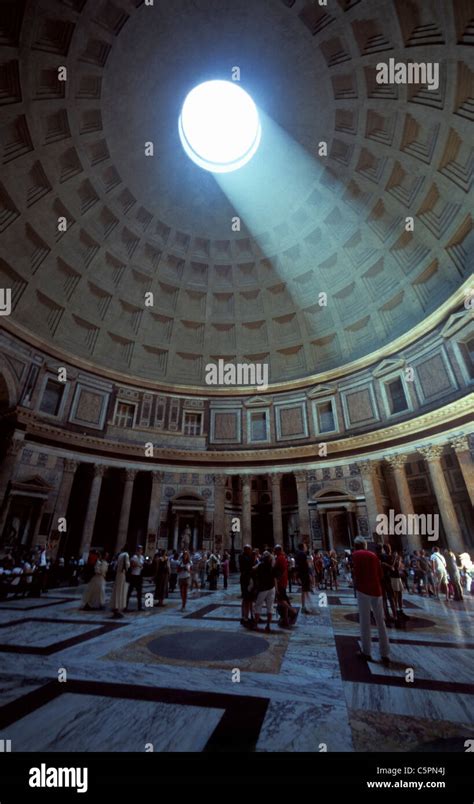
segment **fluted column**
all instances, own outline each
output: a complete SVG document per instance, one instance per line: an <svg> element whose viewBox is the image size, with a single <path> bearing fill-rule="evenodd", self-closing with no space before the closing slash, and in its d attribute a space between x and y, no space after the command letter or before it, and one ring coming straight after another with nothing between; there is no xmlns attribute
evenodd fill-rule
<svg viewBox="0 0 474 804"><path fill-rule="evenodd" d="M435 493L440 514L442 520L447 541L450 549L457 553L462 552L464 548L462 534L446 480L441 462L443 447L442 445L432 445L424 447L418 447L417 451L423 456L427 463L433 488Z"/></svg>
<svg viewBox="0 0 474 804"><path fill-rule="evenodd" d="M76 460L64 459L63 473L59 490L56 502L54 519L53 522L53 530L57 530L58 519L66 517L67 510L73 483L74 479L75 473L80 463Z"/></svg>
<svg viewBox="0 0 474 804"><path fill-rule="evenodd" d="M224 475L216 475L214 478L214 519L213 536L215 541L216 536L221 536L225 541L225 504L226 476Z"/></svg>
<svg viewBox="0 0 474 804"><path fill-rule="evenodd" d="M241 532L242 544L252 543L251 514L251 477L248 475L242 475L242 525Z"/></svg>
<svg viewBox="0 0 474 804"><path fill-rule="evenodd" d="M93 479L88 501L79 554L81 557L89 552L92 540L99 499L100 495L103 477L107 467L102 464L94 465L94 472Z"/></svg>
<svg viewBox="0 0 474 804"><path fill-rule="evenodd" d="M357 464L360 470L362 478L367 510L368 520L369 537L373 537L377 542L379 539L378 535L374 536L378 515L384 513L382 498L377 477L377 463L372 461L364 461Z"/></svg>
<svg viewBox="0 0 474 804"><path fill-rule="evenodd" d="M454 438L450 443L456 454L461 471L471 503L474 507L474 463L471 456L469 448L468 435L462 435Z"/></svg>
<svg viewBox="0 0 474 804"><path fill-rule="evenodd" d="M125 544L127 540L129 520L135 478L138 470L132 469L127 469L125 472L125 482L122 494L122 502L116 542L116 552L118 552Z"/></svg>
<svg viewBox="0 0 474 804"><path fill-rule="evenodd" d="M307 489L307 479L306 472L302 471L294 473L296 483L298 504L299 522L300 539L310 544L312 543L312 539L309 516Z"/></svg>
<svg viewBox="0 0 474 804"><path fill-rule="evenodd" d="M10 440L5 457L0 468L0 506L4 500L9 481L14 479L21 460L21 456L24 444L24 433L19 432L15 432Z"/></svg>
<svg viewBox="0 0 474 804"><path fill-rule="evenodd" d="M408 516L415 513L407 478L405 468L408 458L407 454L399 454L386 457L386 460L390 465L396 485L400 506L400 512ZM422 539L418 533L412 533L402 537L403 546L412 551L422 549Z"/></svg>
<svg viewBox="0 0 474 804"><path fill-rule="evenodd" d="M278 544L282 545L283 541L282 513L281 506L281 483L282 473L275 473L270 475L272 490L272 506L273 528L273 534L274 544Z"/></svg>
<svg viewBox="0 0 474 804"><path fill-rule="evenodd" d="M162 484L165 473L158 471L151 471L152 481L152 486L150 500L148 520L147 530L147 534L159 535L161 498Z"/></svg>
<svg viewBox="0 0 474 804"><path fill-rule="evenodd" d="M24 434L20 432L15 432L11 439L3 462L0 469L0 538L1 538L5 525L10 505L11 497L7 498L7 491L10 480L13 480L16 476L21 459L24 443Z"/></svg>

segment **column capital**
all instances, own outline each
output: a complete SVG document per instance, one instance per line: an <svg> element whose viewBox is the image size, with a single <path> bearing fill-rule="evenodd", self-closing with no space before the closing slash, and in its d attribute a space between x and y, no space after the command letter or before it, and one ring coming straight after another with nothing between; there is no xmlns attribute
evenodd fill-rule
<svg viewBox="0 0 474 804"><path fill-rule="evenodd" d="M306 483L307 481L307 472L303 470L299 471L293 472L295 479L296 483L299 484Z"/></svg>
<svg viewBox="0 0 474 804"><path fill-rule="evenodd" d="M66 459L68 458L64 459L64 472L69 473L75 473L79 465L79 461L72 459Z"/></svg>
<svg viewBox="0 0 474 804"><path fill-rule="evenodd" d="M94 465L93 474L94 478L99 477L103 478L108 467L104 464L96 464Z"/></svg>
<svg viewBox="0 0 474 804"><path fill-rule="evenodd" d="M373 461L368 460L366 461L358 462L357 465L359 468L360 472L363 477L371 477L376 474L377 468L377 463Z"/></svg>
<svg viewBox="0 0 474 804"><path fill-rule="evenodd" d="M154 483L162 483L164 479L164 471L153 470L151 471L152 481Z"/></svg>
<svg viewBox="0 0 474 804"><path fill-rule="evenodd" d="M242 488L250 488L251 486L251 476L249 475L241 475Z"/></svg>
<svg viewBox="0 0 474 804"><path fill-rule="evenodd" d="M215 486L220 487L222 488L226 486L227 478L225 475L215 475L214 478L214 482Z"/></svg>
<svg viewBox="0 0 474 804"><path fill-rule="evenodd" d="M439 462L443 453L444 449L443 445L426 445L428 446L417 447L417 451L422 455L427 462Z"/></svg>
<svg viewBox="0 0 474 804"><path fill-rule="evenodd" d="M131 469L127 468L125 470L125 478L126 482L134 482L136 476L139 470L135 469Z"/></svg>
<svg viewBox="0 0 474 804"><path fill-rule="evenodd" d="M454 437L450 442L451 447L453 448L456 453L464 452L469 451L469 441L468 436L464 434L459 435Z"/></svg>
<svg viewBox="0 0 474 804"><path fill-rule="evenodd" d="M25 443L24 435L22 435L15 433L11 438L9 442L7 450L7 454L13 456L17 456L23 447Z"/></svg>
<svg viewBox="0 0 474 804"><path fill-rule="evenodd" d="M396 454L389 456L385 456L385 459L392 469L393 470L402 470L406 464L408 459L408 454Z"/></svg>
<svg viewBox="0 0 474 804"><path fill-rule="evenodd" d="M272 473L270 474L270 478L272 486L280 484L283 474L278 472L276 473Z"/></svg>

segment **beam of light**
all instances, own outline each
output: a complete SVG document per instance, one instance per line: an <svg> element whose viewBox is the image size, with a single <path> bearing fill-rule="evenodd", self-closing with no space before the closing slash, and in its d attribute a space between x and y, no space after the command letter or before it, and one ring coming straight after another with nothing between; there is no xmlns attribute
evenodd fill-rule
<svg viewBox="0 0 474 804"><path fill-rule="evenodd" d="M205 82L194 88L186 97L179 120L179 133L182 145L189 158L204 169L214 173L226 173L238 170L250 161L258 149L261 137L261 127L257 108L251 97L241 87L230 81L215 80Z"/></svg>
<svg viewBox="0 0 474 804"><path fill-rule="evenodd" d="M259 108L262 131L260 147L252 162L236 173L214 175L215 179L241 219L242 232L247 231L258 245L261 253L257 258L270 258L283 282L306 269L313 268L340 248L341 243L358 229L360 224L356 211L341 203L344 217L340 227L327 227L326 220L334 209L340 190L340 184L336 179L336 187L324 186L321 180L328 161L317 155L318 141L314 142L312 154ZM305 291L292 283L290 292L297 307L312 304ZM300 244L300 258L286 257L282 252ZM293 221L303 209L307 218L301 227ZM287 236L278 234L280 228L289 230ZM323 282L320 290L327 290Z"/></svg>

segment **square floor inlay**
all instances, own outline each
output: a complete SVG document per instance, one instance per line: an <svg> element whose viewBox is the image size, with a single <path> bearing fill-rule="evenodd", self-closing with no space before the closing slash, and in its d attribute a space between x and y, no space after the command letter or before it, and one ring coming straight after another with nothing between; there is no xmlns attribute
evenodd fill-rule
<svg viewBox="0 0 474 804"><path fill-rule="evenodd" d="M0 652L14 652L26 654L40 654L47 655L60 651L118 628L123 628L126 623L97 623L85 621L66 620L62 619L30 618L0 624Z"/></svg>
<svg viewBox="0 0 474 804"><path fill-rule="evenodd" d="M112 699L103 696L70 694L66 692L10 726L3 732L12 742L13 751L105 752L118 751L144 752L147 743L153 744L155 751L202 751L221 718L225 710L134 700Z"/></svg>
<svg viewBox="0 0 474 804"><path fill-rule="evenodd" d="M142 752L151 744L155 752L188 751L254 750L269 703L265 697L234 696L227 694L147 686L70 680L65 683L51 681L0 708L0 739L11 740L13 751L101 752L118 751Z"/></svg>

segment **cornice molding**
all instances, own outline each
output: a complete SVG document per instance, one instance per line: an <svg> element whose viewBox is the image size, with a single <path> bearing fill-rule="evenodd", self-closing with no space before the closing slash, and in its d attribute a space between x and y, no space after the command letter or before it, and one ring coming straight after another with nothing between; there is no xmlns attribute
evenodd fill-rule
<svg viewBox="0 0 474 804"><path fill-rule="evenodd" d="M27 435L57 443L58 448L68 451L86 452L95 451L105 458L108 452L113 461L135 461L153 468L162 463L172 463L176 461L184 461L191 465L208 465L230 463L234 472L238 465L282 461L327 463L345 453L365 451L369 453L383 448L386 453L402 439L413 438L412 451L416 451L424 432L431 427L445 426L447 442L458 434L450 431L450 423L472 413L474 405L474 392L443 407L406 421L373 431L328 442L328 455L321 459L318 443L254 450L191 451L167 448L156 448L154 460L144 457L144 444L118 442L65 430L39 419L35 413L22 409L18 414L18 423L23 425ZM410 451L410 447L404 444L403 452ZM466 433L465 422L462 428Z"/></svg>

